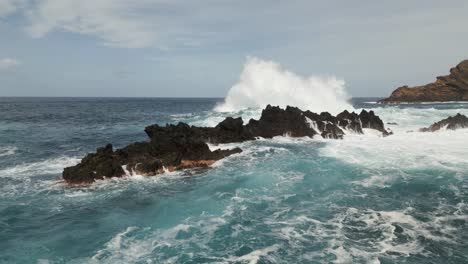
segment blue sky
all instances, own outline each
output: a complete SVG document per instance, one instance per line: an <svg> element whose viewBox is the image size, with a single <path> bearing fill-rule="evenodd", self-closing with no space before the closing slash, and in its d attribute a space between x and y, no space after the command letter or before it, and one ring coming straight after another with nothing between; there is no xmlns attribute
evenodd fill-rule
<svg viewBox="0 0 468 264"><path fill-rule="evenodd" d="M197 0L0 0L0 96L128 96L223 97L238 79L247 57L252 56L278 62L285 68L300 75L334 76L345 81L348 93L353 96L386 96L395 88L405 84L414 85L428 83L468 56L468 1L399 0L389 1L295 1L259 0L255 1Z"/></svg>

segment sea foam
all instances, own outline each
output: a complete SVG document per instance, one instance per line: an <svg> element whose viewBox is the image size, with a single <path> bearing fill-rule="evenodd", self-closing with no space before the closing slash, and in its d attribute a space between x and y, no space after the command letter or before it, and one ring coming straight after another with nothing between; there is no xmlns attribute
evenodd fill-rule
<svg viewBox="0 0 468 264"><path fill-rule="evenodd" d="M346 163L360 166L364 168L377 171L386 170L417 170L436 169L452 171L466 171L468 163L465 158L468 154L468 145L465 140L468 135L468 129L462 129L454 131L444 130L428 133L418 132L419 128L424 127L458 112L466 113L465 111L453 110L417 109L413 108L399 109L395 107L375 108L376 113L385 121L397 122L397 125L387 125L395 134L385 138L376 137L367 131L364 135L354 134L346 134L343 141L331 141L318 151L321 156L336 158ZM369 181L361 183L367 185L372 182L381 185L383 180L376 181L375 177Z"/></svg>
<svg viewBox="0 0 468 264"><path fill-rule="evenodd" d="M7 147L0 147L0 157L8 156L13 155L15 154L18 149L16 148L18 147L9 146L5 146Z"/></svg>
<svg viewBox="0 0 468 264"><path fill-rule="evenodd" d="M26 163L20 164L10 167L5 168L0 170L0 177L27 177L48 174L53 174L62 172L65 167L76 165L80 160L79 158L75 157L61 156L63 157L59 157L36 162Z"/></svg>

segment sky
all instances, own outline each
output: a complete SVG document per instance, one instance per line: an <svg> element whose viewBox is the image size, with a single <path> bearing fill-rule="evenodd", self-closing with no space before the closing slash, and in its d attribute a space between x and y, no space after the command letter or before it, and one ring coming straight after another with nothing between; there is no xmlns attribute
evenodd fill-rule
<svg viewBox="0 0 468 264"><path fill-rule="evenodd" d="M387 96L395 88L404 85L418 85L432 82L436 76L447 74L449 69L468 57L468 0L395 0L391 1L357 0L302 1L256 0L247 1L233 0L6 0L0 0L0 96L49 96L224 97L229 89L237 82L248 57L254 57L277 62L285 69L303 76L332 76L345 81L346 89L351 96Z"/></svg>

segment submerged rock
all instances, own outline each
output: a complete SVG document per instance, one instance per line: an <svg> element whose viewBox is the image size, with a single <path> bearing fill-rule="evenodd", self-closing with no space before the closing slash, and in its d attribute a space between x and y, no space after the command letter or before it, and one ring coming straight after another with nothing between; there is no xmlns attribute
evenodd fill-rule
<svg viewBox="0 0 468 264"><path fill-rule="evenodd" d="M455 67L450 70L450 74L446 76L439 76L436 81L425 85L413 87L403 86L396 89L392 93L388 98L378 101L381 103L390 103L413 102L423 102L446 101L468 101L468 60L464 60Z"/></svg>
<svg viewBox="0 0 468 264"><path fill-rule="evenodd" d="M227 118L214 127L195 127L181 122L176 125L170 124L162 126L156 124L146 127L145 131L150 140L146 142L137 142L120 149L114 151L110 144L102 148L97 149L96 153L88 154L78 165L66 168L63 172L63 179L69 184L89 184L99 179L136 174L151 176L163 173L165 171L208 167L216 161L233 154L242 152L241 148L211 151L206 143L216 144L242 142L259 138L271 138L276 136L311 137L318 135L324 138L341 139L346 132L363 133L363 128L377 129L385 136L391 134L385 130L383 121L371 111L362 110L361 114L345 111L335 116L327 112L319 114L308 111L303 111L298 108L289 106L284 109L268 105L263 111L259 120L251 119L245 126L242 118Z"/></svg>
<svg viewBox="0 0 468 264"><path fill-rule="evenodd" d="M452 117L452 116L435 123L430 126L426 128L421 128L420 131L423 132L432 132L437 131L444 128L446 129L453 130L464 128L468 128L468 118L465 116L458 113L458 114Z"/></svg>

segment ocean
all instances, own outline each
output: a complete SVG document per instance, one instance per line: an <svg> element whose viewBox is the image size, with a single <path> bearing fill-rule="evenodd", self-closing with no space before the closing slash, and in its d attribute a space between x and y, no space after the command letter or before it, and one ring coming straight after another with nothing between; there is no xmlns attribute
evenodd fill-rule
<svg viewBox="0 0 468 264"><path fill-rule="evenodd" d="M195 174L189 171L168 173L153 177L136 176L99 181L91 187L69 188L60 183L62 168L77 164L83 156L108 142L119 148L133 142L148 140L143 128L147 125L186 122L193 125L212 126L228 116L242 116L245 120L260 117L261 110L254 108L224 112L214 110L223 100L215 98L0 98L0 263L350 263L468 263L468 129L422 133L416 130L457 113L468 115L468 103L452 103L381 105L373 103L379 98L354 98L351 110L373 109L395 134L382 138L373 133L346 135L343 140L278 137L211 148L240 146L244 151L217 162L211 169Z"/></svg>

